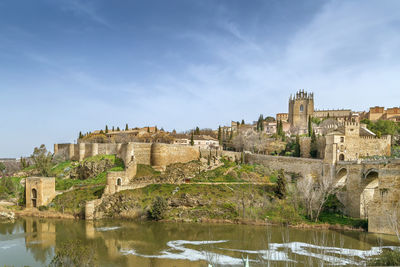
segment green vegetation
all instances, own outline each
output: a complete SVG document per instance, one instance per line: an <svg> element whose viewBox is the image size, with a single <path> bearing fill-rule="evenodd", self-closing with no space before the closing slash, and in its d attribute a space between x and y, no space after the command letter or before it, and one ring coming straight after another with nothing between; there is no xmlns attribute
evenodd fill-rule
<svg viewBox="0 0 400 267"><path fill-rule="evenodd" d="M387 249L383 249L382 253L376 256L373 256L367 263L368 266L400 266L400 251L396 249L395 250Z"/></svg>
<svg viewBox="0 0 400 267"><path fill-rule="evenodd" d="M142 164L137 164L137 172L135 177L137 178L144 177L149 177L147 176L153 177L158 176L162 173L161 172L154 170L151 166Z"/></svg>
<svg viewBox="0 0 400 267"><path fill-rule="evenodd" d="M358 219L345 216L337 213L332 213L324 212L320 214L319 218L319 222L324 223L326 223L334 225L341 225L350 226L354 228L361 228L367 231L368 227L368 221L364 219Z"/></svg>
<svg viewBox="0 0 400 267"><path fill-rule="evenodd" d="M33 158L34 165L37 170L42 176L49 177L51 173L50 172L53 164L52 162L53 156L51 152L47 151L47 150L44 144L42 144L39 148L35 147L34 150L33 154L31 156L32 160Z"/></svg>
<svg viewBox="0 0 400 267"><path fill-rule="evenodd" d="M375 122L373 122L367 119L364 119L360 122L366 124L368 129L375 133L379 138L383 135L389 135L396 136L400 134L400 123L386 120L379 120Z"/></svg>
<svg viewBox="0 0 400 267"><path fill-rule="evenodd" d="M81 188L66 192L62 194L55 197L53 201L49 205L49 207L57 211L65 213L69 213L80 217L84 217L84 211L85 203L90 200L98 199L102 196L105 186L101 185L100 186L82 186Z"/></svg>
<svg viewBox="0 0 400 267"><path fill-rule="evenodd" d="M155 200L154 200L148 213L150 218L157 221L163 219L165 215L166 210L168 206L168 204L165 199L159 196L156 196Z"/></svg>
<svg viewBox="0 0 400 267"><path fill-rule="evenodd" d="M315 132L313 131L311 135L310 153L310 156L313 158L317 158L317 154L318 152L316 136Z"/></svg>
<svg viewBox="0 0 400 267"><path fill-rule="evenodd" d="M114 155L97 155L95 156L87 158L80 163L71 161L66 161L58 164L54 166L51 170L51 174L56 177L56 190L67 190L73 186L96 185L102 185L106 184L106 177L108 171L124 171L124 164L122 159L118 158ZM66 178L75 167L76 169L79 165L83 165L87 162L95 162L97 163L105 160L109 161L112 167L100 173L95 176L84 180L78 179L74 179Z"/></svg>
<svg viewBox="0 0 400 267"><path fill-rule="evenodd" d="M240 164L230 161L226 159L221 159L224 165L210 171L202 172L196 175L191 181L194 182L245 182L249 180L261 182L268 182L270 181L268 176L269 172L266 168L260 165Z"/></svg>
<svg viewBox="0 0 400 267"><path fill-rule="evenodd" d="M24 192L24 188L20 183L22 177L4 177L0 179L0 199L11 200L9 199L20 197L22 196Z"/></svg>
<svg viewBox="0 0 400 267"><path fill-rule="evenodd" d="M73 186L78 187L78 186L95 185L105 185L106 183L107 172L102 172L95 177L84 180L74 179L64 179L56 177L56 190L65 190L69 189Z"/></svg>

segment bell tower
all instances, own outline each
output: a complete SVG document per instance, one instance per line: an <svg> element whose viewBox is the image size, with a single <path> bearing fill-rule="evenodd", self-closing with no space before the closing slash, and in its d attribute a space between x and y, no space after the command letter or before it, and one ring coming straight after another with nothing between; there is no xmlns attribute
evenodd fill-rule
<svg viewBox="0 0 400 267"><path fill-rule="evenodd" d="M290 124L292 130L297 132L298 134L302 134L307 133L308 129L308 122L309 118L313 117L314 113L314 97L313 93L308 93L303 90L298 91L294 96L291 95L289 99L289 104L288 121Z"/></svg>

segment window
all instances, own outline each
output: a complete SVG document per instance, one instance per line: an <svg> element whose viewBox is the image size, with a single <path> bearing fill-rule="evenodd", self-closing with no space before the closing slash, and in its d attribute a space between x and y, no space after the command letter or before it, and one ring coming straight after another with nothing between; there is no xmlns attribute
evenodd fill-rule
<svg viewBox="0 0 400 267"><path fill-rule="evenodd" d="M118 178L117 181L117 185L120 186L121 186L121 178Z"/></svg>
<svg viewBox="0 0 400 267"><path fill-rule="evenodd" d="M340 139L340 143L341 141L343 144L344 140L344 137L341 137Z"/></svg>
<svg viewBox="0 0 400 267"><path fill-rule="evenodd" d="M300 112L303 112L304 110L304 106L302 105L300 105Z"/></svg>
<svg viewBox="0 0 400 267"><path fill-rule="evenodd" d="M340 154L339 157L339 161L344 161L345 158L344 154Z"/></svg>

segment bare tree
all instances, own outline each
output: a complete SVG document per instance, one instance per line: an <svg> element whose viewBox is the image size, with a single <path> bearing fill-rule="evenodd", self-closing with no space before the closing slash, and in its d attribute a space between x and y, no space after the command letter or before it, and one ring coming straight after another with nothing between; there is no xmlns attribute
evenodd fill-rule
<svg viewBox="0 0 400 267"><path fill-rule="evenodd" d="M389 226L396 235L399 241L400 241L400 203L394 203L391 209L389 209L386 213L387 218L388 220Z"/></svg>
<svg viewBox="0 0 400 267"><path fill-rule="evenodd" d="M330 176L323 176L319 178L315 178L308 176L297 181L297 191L301 200L302 200L307 213L309 219L317 221L325 203L327 202L328 196L336 193L340 190L343 185L336 184L334 178Z"/></svg>

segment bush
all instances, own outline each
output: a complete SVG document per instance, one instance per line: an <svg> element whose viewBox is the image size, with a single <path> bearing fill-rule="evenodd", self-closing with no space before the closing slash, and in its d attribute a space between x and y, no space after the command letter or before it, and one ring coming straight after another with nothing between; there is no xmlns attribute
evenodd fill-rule
<svg viewBox="0 0 400 267"><path fill-rule="evenodd" d="M367 265L372 266L400 266L400 251L398 250L383 249L382 253L370 259L367 263Z"/></svg>
<svg viewBox="0 0 400 267"><path fill-rule="evenodd" d="M157 196L153 202L150 210L149 211L149 217L152 219L157 221L163 219L168 205L165 199L159 196Z"/></svg>
<svg viewBox="0 0 400 267"><path fill-rule="evenodd" d="M39 206L38 209L40 211L44 211L48 210L48 207L46 206Z"/></svg>

